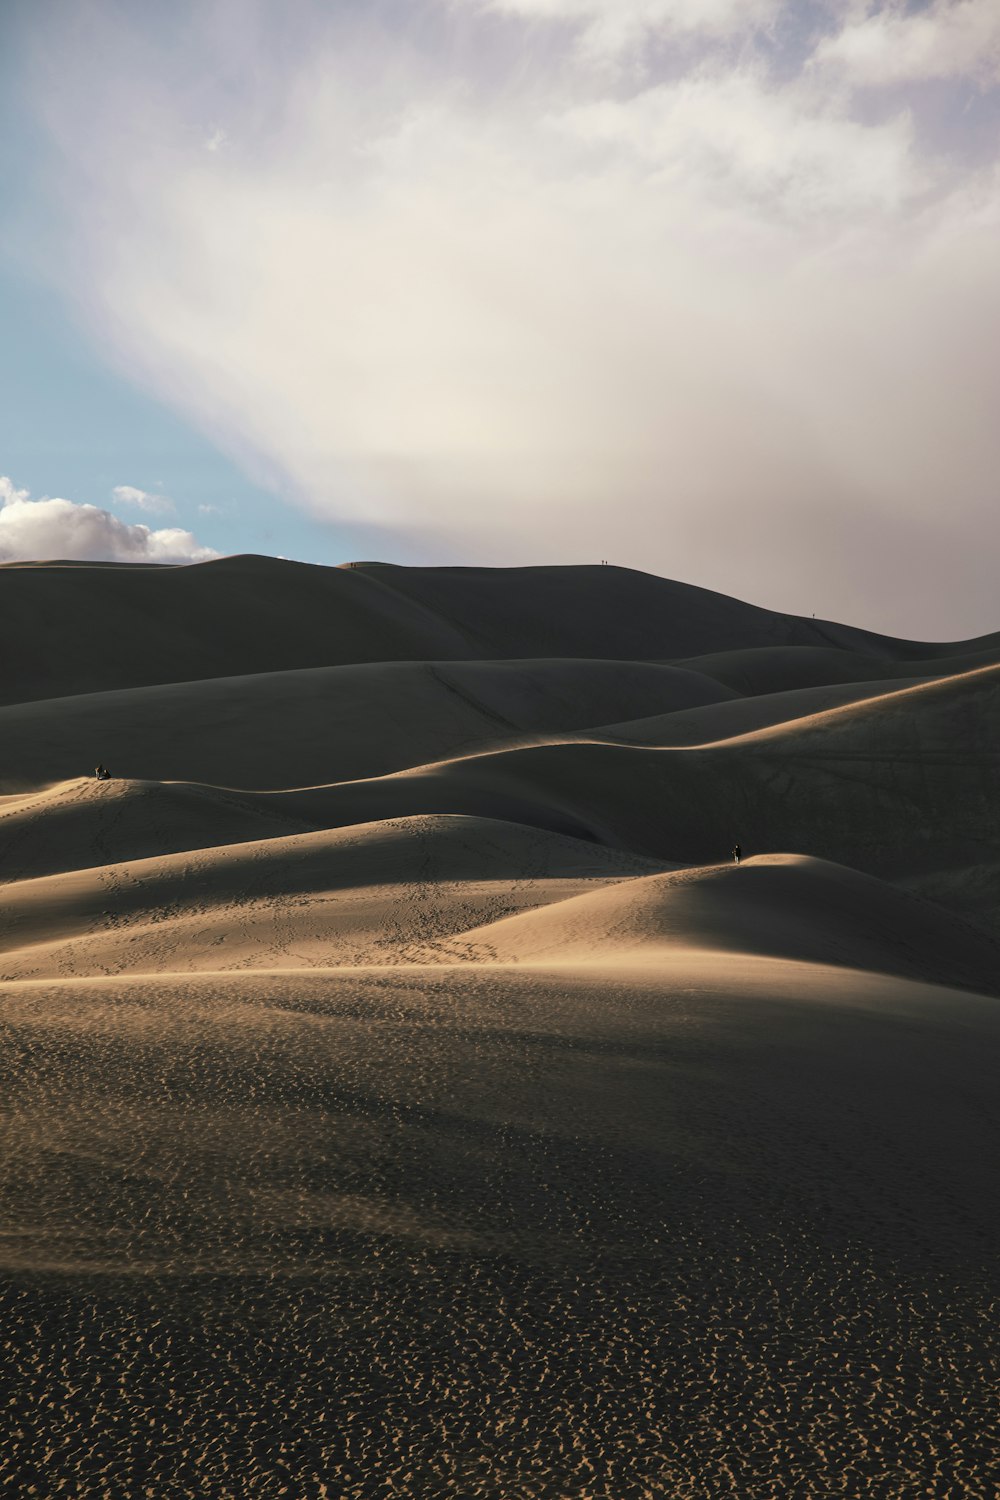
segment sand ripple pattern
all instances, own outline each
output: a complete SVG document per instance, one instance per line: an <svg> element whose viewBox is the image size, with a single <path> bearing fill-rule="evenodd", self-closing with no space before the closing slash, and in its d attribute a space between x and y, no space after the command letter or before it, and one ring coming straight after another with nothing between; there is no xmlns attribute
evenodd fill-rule
<svg viewBox="0 0 1000 1500"><path fill-rule="evenodd" d="M1000 1469L998 1291L993 1253L999 1206L990 1153L1000 1137L996 1003L934 989L883 979L846 1009L842 972L737 960L673 976L547 975L481 967L216 976L6 987L3 1329L17 1403L0 1464L13 1493L107 1497L421 1496L609 1500L668 1496L992 1496ZM957 1021L929 1054L922 1021L938 1017L943 997ZM976 1133L985 1154L964 1160L956 1145Z"/></svg>

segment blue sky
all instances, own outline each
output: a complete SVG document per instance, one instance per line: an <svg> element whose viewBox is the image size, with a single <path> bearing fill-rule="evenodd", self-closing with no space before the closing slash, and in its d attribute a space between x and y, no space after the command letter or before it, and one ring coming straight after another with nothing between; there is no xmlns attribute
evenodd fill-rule
<svg viewBox="0 0 1000 1500"><path fill-rule="evenodd" d="M0 472L33 498L63 497L118 514L127 525L173 526L191 532L200 548L226 554L245 551L278 554L310 562L337 563L379 547L384 539L362 523L316 519L284 501L280 484L260 484L217 443L130 372L86 323L62 279L59 255L52 252L65 225L45 185L53 168L46 137L30 107L30 54L40 37L40 7L7 0L0 29L7 46L0 46L0 199L8 209L5 231L0 237L0 318L5 356L0 362ZM150 511L114 496L125 486L171 503ZM47 246L40 264L34 256L39 240ZM47 28L56 24L54 7L48 7ZM408 561L406 544L399 547L399 561ZM72 544L58 555L74 555Z"/></svg>
<svg viewBox="0 0 1000 1500"><path fill-rule="evenodd" d="M312 523L281 504L265 489L252 483L238 467L184 420L110 367L94 344L73 323L71 316L48 289L8 266L0 277L0 314L8 356L0 364L0 443L4 471L35 496L63 496L105 507L113 504L113 488L126 485L174 498L177 523L192 530L204 544L222 552L237 550L275 551L327 561L338 561L338 536L332 528Z"/></svg>
<svg viewBox="0 0 1000 1500"><path fill-rule="evenodd" d="M796 611L838 617L903 634L955 638L1000 628L992 561L999 538L1000 423L1000 11L993 0L936 0L916 5L840 0L377 0L369 5L213 0L162 7L133 0L7 1L0 20L0 324L4 339L0 420L0 552L189 558L248 549L327 563L364 555L406 562L523 563L611 559Z"/></svg>

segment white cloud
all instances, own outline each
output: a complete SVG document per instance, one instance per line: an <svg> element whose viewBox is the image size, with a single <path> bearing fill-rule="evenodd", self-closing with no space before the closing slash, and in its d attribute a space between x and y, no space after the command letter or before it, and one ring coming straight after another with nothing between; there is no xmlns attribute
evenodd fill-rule
<svg viewBox="0 0 1000 1500"><path fill-rule="evenodd" d="M849 79L860 85L884 85L919 80L964 77L995 83L1000 81L1000 7L995 0L937 0L927 8L913 13L897 4L887 5L848 23L839 33L823 40L817 49L814 62L840 68Z"/></svg>
<svg viewBox="0 0 1000 1500"><path fill-rule="evenodd" d="M29 499L27 490L15 489L10 479L0 475L0 562L53 559L179 564L206 561L219 554L199 544L190 532L177 528L153 530L142 524L128 525L109 512L89 504L78 504L62 498Z"/></svg>
<svg viewBox="0 0 1000 1500"><path fill-rule="evenodd" d="M68 203L74 259L63 268L99 334L132 372L243 458L254 474L323 519L387 528L475 561L573 561L606 555L787 607L849 614L863 517L873 573L900 581L867 591L864 619L894 627L903 604L930 613L942 596L938 565L956 536L997 537L992 475L1000 471L1000 437L991 394L1000 384L1000 169L930 152L900 96L888 115L856 112L837 72L786 59L779 82L753 49L714 43L638 86L580 64L574 40L612 6L557 0L531 9L572 20L557 60L535 68L530 25L484 19L482 5L421 6L421 26L369 30L361 8L329 8L331 30L276 48L245 19L255 8L198 6L184 70L119 21L88 34L92 54L66 56L38 89L76 188ZM970 581L987 549L969 546L955 597L992 611L994 584ZM201 148L225 76L233 146L211 155ZM691 5L623 7L632 25L694 25ZM906 578L896 569L891 540L907 528L928 539ZM715 33L770 11L719 4Z"/></svg>
<svg viewBox="0 0 1000 1500"><path fill-rule="evenodd" d="M140 509L152 513L166 513L173 512L175 508L172 500L163 495L145 491L137 487L126 485L121 485L113 487L112 494L116 502L135 506Z"/></svg>
<svg viewBox="0 0 1000 1500"><path fill-rule="evenodd" d="M0 508L26 501L30 492L26 489L16 489L9 477L0 474Z"/></svg>

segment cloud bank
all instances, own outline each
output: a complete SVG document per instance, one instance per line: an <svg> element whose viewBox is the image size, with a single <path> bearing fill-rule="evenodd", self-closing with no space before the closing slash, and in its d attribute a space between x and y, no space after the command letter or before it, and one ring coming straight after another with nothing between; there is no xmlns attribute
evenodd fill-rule
<svg viewBox="0 0 1000 1500"><path fill-rule="evenodd" d="M179 10L168 36L134 11L99 5L39 52L32 90L61 163L73 258L55 267L117 359L287 497L319 518L378 526L439 557L497 563L612 558L788 608L834 614L909 633L958 635L1000 626L988 553L999 538L995 498L1000 442L992 394L1000 385L1000 112L994 91L998 12L992 0L925 6L660 0L446 0L404 5L364 7L209 3ZM979 123L969 137L938 132L927 80L948 88L945 115Z"/></svg>
<svg viewBox="0 0 1000 1500"><path fill-rule="evenodd" d="M206 561L219 555L214 550L200 545L189 531L173 528L154 530L143 524L128 524L110 512L90 504L81 504L60 498L30 499L28 491L16 489L9 478L0 475L0 562L54 559L179 564Z"/></svg>

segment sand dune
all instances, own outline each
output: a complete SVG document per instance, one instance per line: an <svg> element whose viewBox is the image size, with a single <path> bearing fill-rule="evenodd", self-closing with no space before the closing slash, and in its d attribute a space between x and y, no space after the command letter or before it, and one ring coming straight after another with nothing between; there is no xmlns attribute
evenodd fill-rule
<svg viewBox="0 0 1000 1500"><path fill-rule="evenodd" d="M4 660L0 702L11 703L130 687L360 662L574 657L661 661L757 648L816 647L903 660L959 650L894 640L833 623L782 615L694 587L619 568L415 569L377 565L335 570L246 555L179 568L4 564L0 620L6 638L19 640L19 650ZM997 637L959 644L962 653L1000 650Z"/></svg>
<svg viewBox="0 0 1000 1500"><path fill-rule="evenodd" d="M4 934L0 974L3 979L260 968L332 968L373 963L655 963L668 966L676 949L701 948L842 965L995 994L1000 985L1000 947L941 907L858 872L804 856L761 855L747 862L665 871L646 859L510 823L448 816L404 819L114 864L10 884L4 892Z"/></svg>
<svg viewBox="0 0 1000 1500"><path fill-rule="evenodd" d="M735 866L731 863L641 876L507 918L464 934L461 947L494 961L539 963L644 962L666 967L677 953L690 949L756 954L917 978L987 993L1000 993L1000 946L931 902L907 895L889 884L830 863L803 856L764 855Z"/></svg>
<svg viewBox="0 0 1000 1500"><path fill-rule="evenodd" d="M938 646L916 642L907 650L907 643L873 638L856 648L791 645L740 648L694 656L674 663L715 680L743 697L808 688L874 682L895 678L949 676L997 663L1000 658L1000 639L988 636L981 641Z"/></svg>
<svg viewBox="0 0 1000 1500"><path fill-rule="evenodd" d="M1000 932L1000 859L968 865L948 866L937 870L921 871L914 875L902 878L897 882L902 888L911 890L947 908L955 909L980 922L987 932Z"/></svg>
<svg viewBox="0 0 1000 1500"><path fill-rule="evenodd" d="M649 860L526 827L481 819L440 817L410 819L247 842L193 852L107 865L10 884L4 891L5 922L0 951L0 972L6 978L158 972L164 970L312 967L362 963L417 962L438 956L437 942L504 915L661 868Z"/></svg>
<svg viewBox="0 0 1000 1500"><path fill-rule="evenodd" d="M0 824L9 848L6 872L14 878L300 830L438 813L505 819L637 850L657 859L711 864L739 837L753 850L805 852L893 877L976 862L996 846L998 812L992 789L997 758L989 739L998 721L1000 669L989 668L928 683L863 685L855 696L840 689L807 690L683 710L644 721L538 736L525 746L526 729L503 730L479 713L480 733L508 744L494 751L487 738L472 750L399 772L261 794L222 786L80 779L0 801ZM289 744L289 715L270 711L271 698L265 694L258 711L259 735L246 717L238 721L213 756L219 769L232 768L239 738L251 738L246 762L265 784L277 781L281 768L308 769L307 758ZM474 710L443 725L431 699L433 725L422 737L473 732ZM175 759L213 758L200 747L214 737L179 731ZM365 724L383 727L375 713L354 717L346 754L358 757ZM390 736L398 760L417 756L420 736ZM317 754L328 768L342 751L325 752L321 742ZM407 700L393 697L387 715L404 713ZM428 698L417 692L410 703L427 710ZM938 834L943 822L950 826L947 843Z"/></svg>
<svg viewBox="0 0 1000 1500"><path fill-rule="evenodd" d="M659 1500L991 1496L1000 1462L998 1302L1000 993L999 635L961 644L896 641L615 568L462 569L310 568L260 557L176 569L47 564L0 567L0 614L11 651L0 674L0 1070L4 1104L0 1302L16 1412L0 1443L0 1480L14 1495L363 1500ZM106 783L83 774L100 759L115 773Z"/></svg>
<svg viewBox="0 0 1000 1500"><path fill-rule="evenodd" d="M186 780L247 789L275 789L355 779L604 722L696 707L732 697L732 691L694 672L655 664L543 660L535 662L379 663L251 675L79 695L0 708L0 743L4 744L0 788L9 791L75 777L100 762L112 762L116 776L135 779Z"/></svg>
<svg viewBox="0 0 1000 1500"><path fill-rule="evenodd" d="M690 949L740 952L850 967L994 993L1000 988L1000 950L991 939L940 907L852 870L802 856L760 856L747 862L663 872L647 860L529 828L478 819L436 816L265 840L24 881L7 887L0 978L11 979L201 970L282 969L411 963L656 964L664 972Z"/></svg>
<svg viewBox="0 0 1000 1500"><path fill-rule="evenodd" d="M886 681L854 682L792 689L722 700L716 703L694 706L599 726L593 733L593 737L621 743L654 745L662 748L707 745L776 726L782 726L829 710L854 704L912 686L910 679L897 678Z"/></svg>
<svg viewBox="0 0 1000 1500"><path fill-rule="evenodd" d="M360 573L242 556L183 568L102 568L6 565L3 570L3 625L7 638L21 641L19 652L6 660L0 700L9 703L154 684L363 661L464 658L477 655L464 635L445 621L383 589ZM268 606L261 609L262 590Z"/></svg>
<svg viewBox="0 0 1000 1500"><path fill-rule="evenodd" d="M251 798L219 788L191 785L120 780L109 783L77 777L35 793L0 799L0 837L4 851L3 863L6 879L20 880L59 871L87 868L152 855L278 836L314 827L282 804L265 798Z"/></svg>
<svg viewBox="0 0 1000 1500"><path fill-rule="evenodd" d="M808 853L890 878L980 861L1000 837L1000 805L993 794L1000 754L1000 671L992 668L864 700L704 746L668 749L574 742L475 756L326 793L326 818L347 817L347 805L363 808L365 818L443 811L515 817L675 861L713 864L739 839L752 851Z"/></svg>

